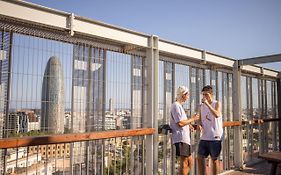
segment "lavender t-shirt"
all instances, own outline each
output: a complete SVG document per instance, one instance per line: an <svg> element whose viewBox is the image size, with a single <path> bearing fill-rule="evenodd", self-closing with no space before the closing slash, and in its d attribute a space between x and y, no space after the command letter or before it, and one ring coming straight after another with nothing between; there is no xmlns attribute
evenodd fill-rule
<svg viewBox="0 0 281 175"><path fill-rule="evenodd" d="M171 111L170 112L171 116L170 121L170 126L172 129L172 141L173 145L175 143L182 142L186 143L190 145L190 134L189 125L184 125L186 126L180 127L177 123L180 121L188 119L183 108L181 104L177 102L174 102L171 107Z"/></svg>

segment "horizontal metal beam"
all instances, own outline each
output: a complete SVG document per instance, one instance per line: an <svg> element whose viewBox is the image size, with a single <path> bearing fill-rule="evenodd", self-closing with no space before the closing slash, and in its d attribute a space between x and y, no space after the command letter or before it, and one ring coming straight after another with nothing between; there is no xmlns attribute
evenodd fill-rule
<svg viewBox="0 0 281 175"><path fill-rule="evenodd" d="M280 62L281 60L281 54L277 54L273 55L270 55L258 57L249 58L241 60L239 60L239 66L246 65L260 64L267 63L276 62Z"/></svg>
<svg viewBox="0 0 281 175"><path fill-rule="evenodd" d="M64 12L41 6L27 2L21 1L10 0L8 1L0 1L0 17L2 16L20 20L32 23L41 24L45 26L51 26L49 27L59 28L63 30L70 30L74 36L76 32L94 36L122 43L132 44L144 47L148 47L148 38L151 36L145 34L107 24L97 21L79 16L74 15L71 13ZM71 25L69 24L71 20Z"/></svg>
<svg viewBox="0 0 281 175"><path fill-rule="evenodd" d="M71 36L76 33L88 35L95 37L112 41L118 43L124 44L125 46L130 45L134 46L136 48L150 48L148 42L151 35L149 35L115 26L79 16L69 13L45 7L35 4L23 1L13 0L0 0L0 17L15 19L28 23L62 29L70 32ZM235 59L219 55L196 48L191 47L177 43L160 39L159 40L157 48L161 57L161 54L173 55L173 58L186 60L190 62L192 59L198 61L203 61L207 64L212 64L221 65L228 69L234 66ZM242 70L254 73L258 73L272 77L276 77L279 72L271 70L261 72L261 68L258 66L252 66L248 65L243 67ZM246 65L246 60L241 60L239 65ZM276 55L272 59L276 61ZM281 59L279 54L278 60ZM267 62L269 61L267 55Z"/></svg>

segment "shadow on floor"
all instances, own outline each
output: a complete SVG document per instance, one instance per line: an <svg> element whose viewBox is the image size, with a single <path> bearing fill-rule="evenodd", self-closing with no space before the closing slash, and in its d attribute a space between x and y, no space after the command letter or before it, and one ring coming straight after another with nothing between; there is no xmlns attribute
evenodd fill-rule
<svg viewBox="0 0 281 175"><path fill-rule="evenodd" d="M232 173L228 173L228 175L244 175L242 174L249 175L251 174L256 175L269 175L270 173L271 167L271 163L270 165L267 161L263 161L259 163L251 166L246 166L243 170L231 172ZM277 168L277 170L276 175L279 175L281 172L281 163Z"/></svg>

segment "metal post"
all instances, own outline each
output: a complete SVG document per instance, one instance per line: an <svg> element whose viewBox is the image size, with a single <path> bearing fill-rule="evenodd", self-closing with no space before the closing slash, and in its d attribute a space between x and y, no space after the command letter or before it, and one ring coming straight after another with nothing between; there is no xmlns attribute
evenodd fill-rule
<svg viewBox="0 0 281 175"><path fill-rule="evenodd" d="M277 109L278 113L278 118L281 118L281 72L279 72L277 82L277 99L278 97L277 101L278 99L277 103L278 111ZM279 139L279 151L281 151L281 122L278 122Z"/></svg>
<svg viewBox="0 0 281 175"><path fill-rule="evenodd" d="M172 137L170 137L171 148L172 152L172 157L170 162L171 164L171 171L168 172L172 174L170 175L176 175L176 152L175 147L172 143ZM175 64L173 64L172 82L172 97L173 99L176 95L175 88Z"/></svg>
<svg viewBox="0 0 281 175"><path fill-rule="evenodd" d="M233 117L234 121L241 121L241 71L238 65L238 61L236 61L233 68ZM240 126L234 128L234 164L236 168L242 168L243 163L242 158L242 131Z"/></svg>
<svg viewBox="0 0 281 175"><path fill-rule="evenodd" d="M104 57L103 58L103 73L102 71L103 76L102 89L103 87L102 92L103 92L102 95L102 102L103 100L102 107L102 130L105 131L105 118L106 102L106 71L107 67L106 63L107 59L107 52L104 48L102 55L103 54L102 56L100 52L99 55L100 56ZM104 174L104 170L105 156L105 151L104 153L105 147L105 141L103 138L102 143L102 155L101 174Z"/></svg>
<svg viewBox="0 0 281 175"><path fill-rule="evenodd" d="M12 54L13 38L13 34L14 33L10 32L9 41L9 45L10 43L8 50L9 48L8 55L8 73L9 71L8 78L7 87L7 91L6 98L7 96L6 103L6 107L5 126L4 131L3 138L7 138L8 136L8 129L9 109L10 95L11 78L11 73L9 73L13 71L11 71L12 63ZM7 159L7 149L4 149L4 165L3 170L4 174L6 173ZM4 37L5 33L4 31L2 37L3 45L3 51L4 49L4 44L6 44L4 40ZM1 77L0 79L1 81Z"/></svg>
<svg viewBox="0 0 281 175"><path fill-rule="evenodd" d="M157 131L158 125L158 64L159 58L158 41L158 37L156 36L151 36L149 39L149 47L146 52L146 61L147 75L146 80L148 81L146 82L147 88L146 100L147 109L147 113L144 124L145 127L152 127L156 129ZM156 133L151 136L147 136L145 141L146 149L145 155L146 161L146 173L144 174L154 174L156 175L158 172L158 133Z"/></svg>

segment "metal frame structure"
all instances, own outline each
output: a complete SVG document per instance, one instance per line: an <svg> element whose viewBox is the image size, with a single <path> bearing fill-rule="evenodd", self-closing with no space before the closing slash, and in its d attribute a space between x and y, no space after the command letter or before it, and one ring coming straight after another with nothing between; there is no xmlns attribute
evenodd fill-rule
<svg viewBox="0 0 281 175"><path fill-rule="evenodd" d="M146 58L145 64L146 70L145 75L147 88L145 94L144 100L146 107L144 114L144 127L151 128L158 128L158 112L159 108L158 103L159 86L158 88L159 72L158 63L160 58L166 58L176 62L194 65L203 68L209 68L210 72L217 69L223 69L233 73L233 81L232 85L233 97L241 97L241 82L240 78L242 73L261 76L272 79L276 79L277 83L278 109L278 114L281 114L281 96L280 73L272 70L249 64L258 63L271 62L275 60L281 61L280 55L276 55L265 57L261 57L240 61L213 53L200 49L187 46L173 42L161 39L157 36L153 35L152 36L107 24L83 17L37 5L23 1L9 0L4 0L0 2L0 19L10 19L14 21L29 24L39 28L41 27L56 30L67 33L66 37L78 36L94 38L95 42L101 40L104 44L108 43L122 47L124 51L135 53L141 51ZM146 141L147 149L145 155L147 161L146 168L146 174L157 174L158 166L158 134L154 133L152 136L148 135ZM243 166L241 142L242 134L241 126L234 129L234 165L239 168ZM233 98L233 120L241 122L241 98ZM279 142L281 139L281 133L279 128ZM212 74L209 79L212 81ZM281 143L278 148L281 150ZM278 127L281 128L280 122Z"/></svg>

